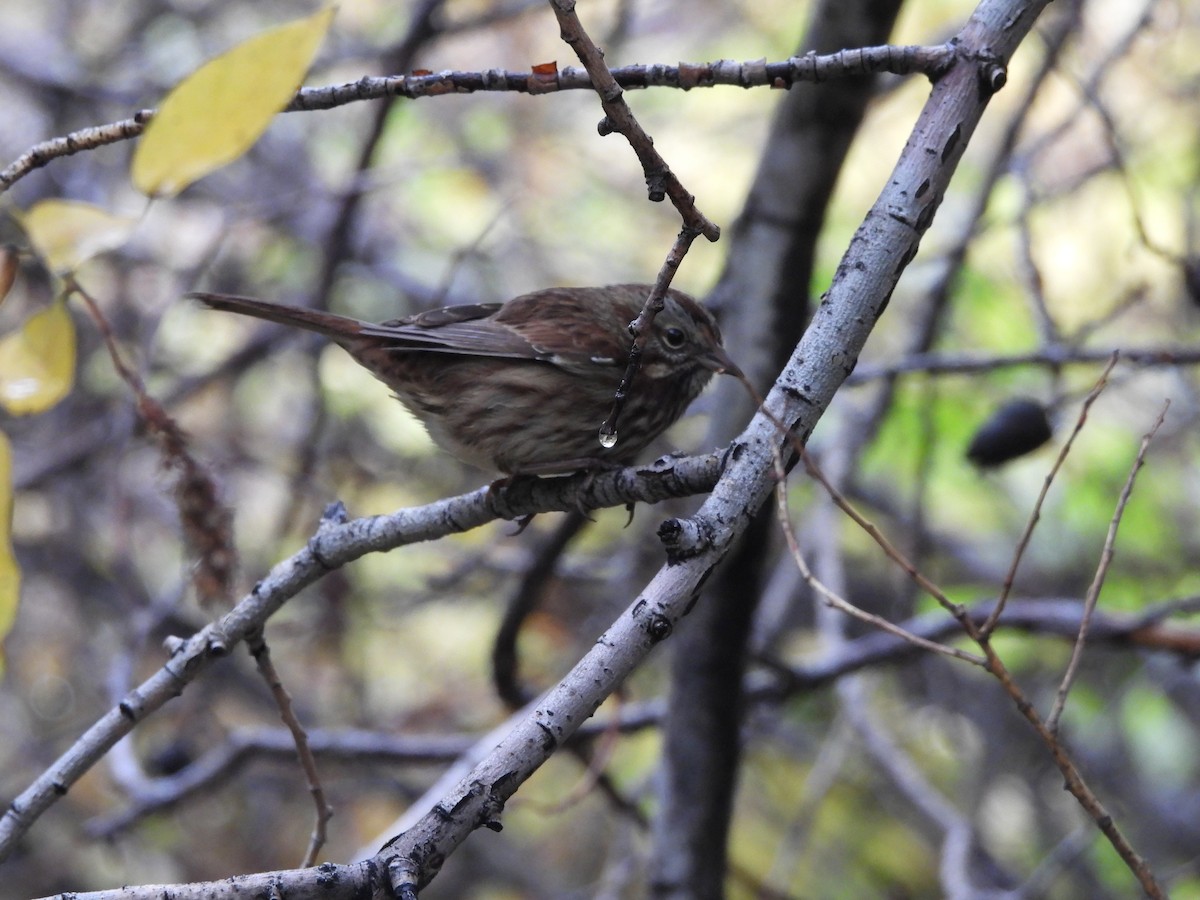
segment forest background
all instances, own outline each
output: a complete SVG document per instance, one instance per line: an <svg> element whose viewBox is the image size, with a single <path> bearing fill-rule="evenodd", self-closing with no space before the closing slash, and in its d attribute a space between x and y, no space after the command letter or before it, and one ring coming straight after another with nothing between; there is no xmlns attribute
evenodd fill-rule
<svg viewBox="0 0 1200 900"><path fill-rule="evenodd" d="M316 7L289 3L55 0L34 5L0 1L0 161L11 294L0 309L0 334L29 337L28 319L55 310L45 356L52 403L5 402L13 514L4 606L4 680L0 688L0 796L12 806L0 829L0 877L16 897L291 870L323 831L316 859L346 867L425 815L511 728L538 724L537 693L562 682L611 625L632 671L579 740L521 757L523 784L500 812L436 831L453 851L443 865L402 854L426 897L827 897L1200 895L1198 770L1200 546L1196 363L1200 289L1200 9L1180 0L691 2L582 2L577 11L608 66L680 66L674 85L626 90L625 100L694 204L648 203L644 169L623 134L597 134L603 111L593 90L557 88L576 58L555 3L341 2L304 83L309 89L386 75L503 70L529 78L535 89L379 97L279 115L243 157L150 206L128 175L143 123L134 120L207 59ZM730 351L758 389L799 388L814 354L791 356L816 310L829 388L802 413L777 391L770 407L808 440L823 486L770 421L737 382L722 378L656 449L702 455L625 474L557 480L488 505L487 475L437 453L413 418L338 348L199 308L187 290L225 290L381 320L442 304L498 301L542 287L654 281L682 230L694 241L672 282L716 310ZM305 557L339 522L344 515L421 522L402 540L445 538L333 565L225 647L210 628L282 560ZM131 223L118 246L60 267L32 236L28 212L47 199L82 201ZM315 827L313 796L262 665L261 625L334 818ZM815 83L764 78L765 61L885 44L925 50L829 60ZM108 714L133 733L61 783L56 761ZM203 662L167 705L130 703L131 691L192 650ZM701 561L664 587L663 521L717 535L684 547ZM19 164L46 140L125 120L131 134ZM31 376L12 344L0 344L0 394ZM747 86L706 86L696 67L721 59ZM1009 445L1036 444L1043 411L1054 436L1042 447L1001 462ZM718 242L688 232L699 212L722 230ZM520 535L496 516L543 510ZM987 105L977 130L946 118ZM933 184L925 218L902 215ZM639 597L662 612L649 626L635 614ZM843 497L886 538L838 510ZM923 153L933 180L906 182ZM775 497L775 462L796 464ZM728 530L714 509L747 510Z"/></svg>

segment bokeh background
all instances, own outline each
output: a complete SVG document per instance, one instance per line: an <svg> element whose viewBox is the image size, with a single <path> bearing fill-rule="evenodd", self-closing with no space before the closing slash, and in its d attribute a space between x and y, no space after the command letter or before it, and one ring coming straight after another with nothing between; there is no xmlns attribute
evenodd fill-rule
<svg viewBox="0 0 1200 900"><path fill-rule="evenodd" d="M1049 493L1013 589L1028 626L999 632L995 644L1036 703L1048 707L1071 648L1053 615L1076 616L1142 435L1171 400L1124 517L1099 606L1105 624L1151 614L1171 641L1097 636L1063 718L1063 739L1120 823L1178 897L1200 897L1200 694L1193 663L1200 646L1200 486L1196 354L1200 325L1200 10L1183 0L1061 0L1017 54L931 229L847 386L811 441L855 502L958 602L994 599L1046 476L1111 348L1146 351L1118 365ZM481 486L490 478L435 451L416 421L344 353L301 335L204 310L181 297L193 288L251 294L380 320L446 303L498 301L538 287L652 280L679 227L673 209L648 203L636 158L619 136L599 137L597 98L583 91L533 96L485 92L282 115L250 154L171 200L148 204L128 183L128 142L54 161L6 192L7 211L53 196L142 217L131 243L79 272L151 392L186 431L232 513L240 593L310 536L325 505L341 499L353 516L389 512ZM828 621L773 533L767 536L748 675L775 686L747 704L727 882L731 897L926 897L943 893L944 831L928 807L940 800L972 827L975 874L1029 897L1131 897L1131 876L1066 793L1048 755L989 677L945 659L892 652L856 675L777 687L780 665L803 671L867 629ZM52 412L1 422L14 445L14 539L24 587L0 685L0 796L11 799L131 686L163 663L162 638L194 631L213 616L196 602L169 474L88 316L73 306L81 340L76 387ZM361 748L317 755L335 814L323 859L342 861L375 842L460 750L509 715L492 682L492 647L505 610L562 522L546 514L517 537L510 522L360 561L325 578L274 617L266 637L302 721L321 737L355 734ZM41 819L0 872L8 896L206 879L296 865L311 830L311 802L252 661L240 651L146 724ZM152 108L179 78L240 39L312 10L311 4L228 0L0 0L0 166L42 140ZM647 822L654 818L669 645L608 706L644 711L644 727L596 738L591 767L568 753L554 759L509 804L502 834L478 833L449 862L426 896L476 898L644 897L656 862ZM307 86L420 69L475 70L575 63L544 3L451 1L425 5L344 0ZM532 688L554 684L661 564L657 522L695 508L695 500L597 514L559 556L519 634L520 681ZM800 46L817 3L620 0L579 4L610 65L788 58ZM703 211L732 233L785 91L715 89L631 91L632 108ZM850 237L887 178L928 90L924 79L879 78L823 219L807 306L824 290ZM839 558L849 600L899 622L937 609L797 472L789 503L802 548ZM985 472L964 457L973 435L998 409L1023 396L1046 407L1056 435L1045 448ZM950 38L974 8L967 0L901 3L891 42L929 44ZM238 763L164 809L140 812L152 792L241 741ZM29 258L0 314L5 333L54 296L53 279ZM695 245L674 284L703 298L728 265L729 240ZM717 402L708 393L658 449L708 450L724 440L705 425ZM912 349L925 322L929 352L974 361L969 372L933 374ZM749 314L763 296L721 301L723 321ZM394 739L436 736L437 746L414 759ZM733 355L751 364L767 350L744 343ZM3 239L23 241L10 218Z"/></svg>

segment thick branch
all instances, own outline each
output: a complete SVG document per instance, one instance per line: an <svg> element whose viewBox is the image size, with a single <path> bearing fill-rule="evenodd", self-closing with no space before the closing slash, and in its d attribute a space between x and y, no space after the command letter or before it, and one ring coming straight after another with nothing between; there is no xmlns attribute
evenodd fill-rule
<svg viewBox="0 0 1200 900"><path fill-rule="evenodd" d="M514 479L498 492L484 487L472 493L389 515L345 521L331 515L304 549L282 562L228 613L187 640L179 640L171 649L171 659L96 723L11 804L0 821L0 861L11 853L21 835L57 800L138 723L183 691L188 683L256 631L292 597L330 571L371 552L381 552L467 530L500 518L511 519L540 512L619 506L638 501L649 502L701 492L713 486L721 465L721 456L712 455L675 461L663 460L646 467L549 479Z"/></svg>
<svg viewBox="0 0 1200 900"><path fill-rule="evenodd" d="M899 277L916 252L993 90L1004 84L1004 62L1028 32L1047 0L984 0L956 39L957 62L937 81L888 184L858 230L811 325L767 399L771 415L759 414L732 447L728 467L696 517L665 522L660 534L667 546L668 562L633 605L560 684L549 692L527 719L417 825L391 843L385 852L394 891L408 897L433 877L444 860L476 827L494 827L507 799L596 708L688 611L704 581L728 552L774 487L772 461L781 446L790 453L789 436L780 435L775 422L788 422L805 439L851 371L866 340L887 305Z"/></svg>

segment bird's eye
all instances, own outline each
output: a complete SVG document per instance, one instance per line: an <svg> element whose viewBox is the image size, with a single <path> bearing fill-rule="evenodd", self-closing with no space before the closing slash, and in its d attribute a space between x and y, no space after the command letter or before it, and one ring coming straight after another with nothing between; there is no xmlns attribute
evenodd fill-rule
<svg viewBox="0 0 1200 900"><path fill-rule="evenodd" d="M663 343L670 349L678 350L682 348L686 342L686 334L682 328L672 326L665 329L663 333Z"/></svg>

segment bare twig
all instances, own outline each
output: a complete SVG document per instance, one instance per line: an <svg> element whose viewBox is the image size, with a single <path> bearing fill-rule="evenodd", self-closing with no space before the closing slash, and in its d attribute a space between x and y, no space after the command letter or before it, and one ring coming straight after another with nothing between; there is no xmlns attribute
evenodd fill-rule
<svg viewBox="0 0 1200 900"><path fill-rule="evenodd" d="M886 46L846 50L823 56L794 57L777 63L723 61L680 65L635 65L612 70L614 79L622 88L665 87L683 89L719 86L787 88L794 83L881 72L904 75L920 72L935 76L953 57L952 47ZM570 67L554 71L508 72L496 69L470 72L447 72L364 78L345 84L299 90L284 112L331 109L352 103L398 96L412 99L442 95L494 91L541 94L566 90L591 90L594 84L586 70ZM54 160L140 136L155 113L148 108L117 122L86 128L36 144L0 171L0 194L12 187L17 181Z"/></svg>
<svg viewBox="0 0 1200 900"><path fill-rule="evenodd" d="M976 638L976 631L964 607L951 601L940 588L920 572L886 537L875 525L859 512L856 508L826 477L806 449L799 448L808 474L821 485L837 506L874 540L887 556L905 572L918 586L932 597L961 624L972 638Z"/></svg>
<svg viewBox="0 0 1200 900"><path fill-rule="evenodd" d="M1108 378L1118 361L1115 353L1097 382L1084 400L1073 430L1064 443L1053 465L1043 480L1043 484L1023 531L1015 547L1012 560L1003 582L998 602L993 612L981 629L981 635L985 640L993 631L1012 590L1018 567L1040 517L1041 509L1056 476L1069 454L1075 440L1086 422L1091 407L1108 383Z"/></svg>
<svg viewBox="0 0 1200 900"><path fill-rule="evenodd" d="M610 413L600 427L598 435L601 443L619 440L618 422L635 378L640 367L641 358L654 318L664 307L666 293L685 255L699 232L685 224L667 255L648 296L638 316L628 326L634 338L625 371L615 393Z"/></svg>
<svg viewBox="0 0 1200 900"><path fill-rule="evenodd" d="M1092 617L1113 556L1117 531L1132 492L1136 476L1144 464L1149 445L1163 424L1170 404L1168 399L1150 430L1143 437L1135 459L1122 490L1108 529L1095 575L1086 595L1078 635L1073 647L1071 657L1057 692L1055 703L1047 719L1047 728L1057 735L1060 719L1065 707L1068 694L1076 676L1086 642Z"/></svg>
<svg viewBox="0 0 1200 900"><path fill-rule="evenodd" d="M860 365L848 380L848 384L854 386L881 379L890 379L913 374L938 375L966 375L991 372L1013 367L1034 366L1059 367L1069 365L1090 365L1107 364L1114 354L1119 354L1123 364L1127 366L1175 368L1200 365L1200 350L1193 346L1093 349L1065 346L1046 346L1032 352L1011 355L930 353L910 355L894 363Z"/></svg>
<svg viewBox="0 0 1200 900"><path fill-rule="evenodd" d="M141 110L128 119L103 125L84 128L66 135L42 142L29 149L0 172L0 194L5 191L27 174L57 159L140 136L153 116L154 110Z"/></svg>
<svg viewBox="0 0 1200 900"><path fill-rule="evenodd" d="M820 482L837 504L868 533L892 560L951 613L967 633L982 649L986 658L985 668L995 676L1018 709L1048 748L1065 781L1065 787L1076 799L1106 837L1149 897L1158 898L1164 896L1146 860L1139 854L1121 831L1112 816L1087 784L1057 737L1046 725L998 655L981 627L977 626L964 607L950 602L943 593L908 562L873 525L860 515L817 469L805 450L804 457L809 473ZM994 610L988 621L996 617Z"/></svg>
<svg viewBox="0 0 1200 900"><path fill-rule="evenodd" d="M112 838L149 815L172 809L192 798L229 784L236 773L255 760L294 762L296 754L295 740L290 730L283 728L236 728L219 744L173 774L147 779L134 790L126 789L131 796L128 807L90 819L85 825L88 835L101 838ZM467 734L421 735L400 735L356 729L323 730L314 729L307 732L307 743L314 756L327 763L410 765L449 764L473 746L477 737Z"/></svg>
<svg viewBox="0 0 1200 900"><path fill-rule="evenodd" d="M273 663L263 632L258 630L247 637L248 648L256 663L257 668L267 685L280 713L280 717L288 729L293 739L295 750L316 809L314 826L308 847L299 866L306 867L314 864L319 850L326 843L328 823L334 812L327 802L305 730L295 714L290 697Z"/></svg>
<svg viewBox="0 0 1200 900"><path fill-rule="evenodd" d="M633 340L625 371L615 394L611 411L599 428L598 439L603 446L612 446L618 439L618 422L632 384L640 366L641 357L654 319L664 306L666 292L695 238L702 234L710 241L718 240L721 230L697 208L694 197L684 186L655 147L652 139L634 115L623 95L623 90L606 64L603 53L590 37L575 12L575 0L550 0L550 5L561 28L561 37L574 51L584 66L600 100L605 116L598 126L601 136L617 132L626 138L642 165L650 200L655 203L669 198L683 221L683 226L663 264L637 318L629 325Z"/></svg>
<svg viewBox="0 0 1200 900"><path fill-rule="evenodd" d="M881 73L901 75L924 74L932 78L944 71L954 57L954 48L947 44L927 46L883 46L848 49L829 54L807 54L776 62L761 60L740 62L728 59L702 63L682 62L676 65L648 64L610 68L614 82L622 89L661 87L686 90L719 86L787 88L794 84ZM537 67L530 73L492 69L480 71L454 71L368 78L340 85L302 89L287 109L291 111L332 108L354 102L394 95L410 98L491 91L538 94L568 90L593 90L593 81L587 70L574 67Z"/></svg>
<svg viewBox="0 0 1200 900"><path fill-rule="evenodd" d="M276 565L234 608L190 638L170 640L170 659L155 673L128 693L8 805L0 820L0 862L11 853L20 837L127 733L183 690L187 685L258 628L296 594L332 570L367 554L467 530L499 518L515 518L537 512L576 510L582 501L590 510L712 489L723 463L720 453L700 458L666 461L662 465L557 478L515 480L501 490L484 489L393 514L341 522L340 515L330 515L303 549Z"/></svg>
<svg viewBox="0 0 1200 900"><path fill-rule="evenodd" d="M813 573L804 559L790 521L786 488L786 472L781 458L777 452L776 457L776 505L778 521L794 561L806 583L831 607L924 649L983 667L987 665L983 657L932 641L912 633L886 619L859 608L823 584Z"/></svg>
<svg viewBox="0 0 1200 900"><path fill-rule="evenodd" d="M658 202L668 197L683 219L686 231L702 234L712 242L718 239L720 231L716 224L703 215L695 205L694 198L684 187L655 148L652 140L637 120L623 97L623 90L604 61L603 53L590 38L575 12L575 0L550 0L550 4L559 23L563 39L575 52L583 64L600 99L605 115L599 126L601 134L616 132L624 136L638 157L646 177L650 200Z"/></svg>
<svg viewBox="0 0 1200 900"><path fill-rule="evenodd" d="M138 417L147 429L158 441L164 466L177 472L174 493L184 542L197 561L191 580L201 603L205 607L227 606L230 600L238 556L233 542L231 513L220 501L215 480L206 466L196 459L189 448L186 434L157 400L148 393L141 377L124 359L110 325L95 300L71 275L66 281L67 291L80 297L102 338L116 372L132 393Z"/></svg>

